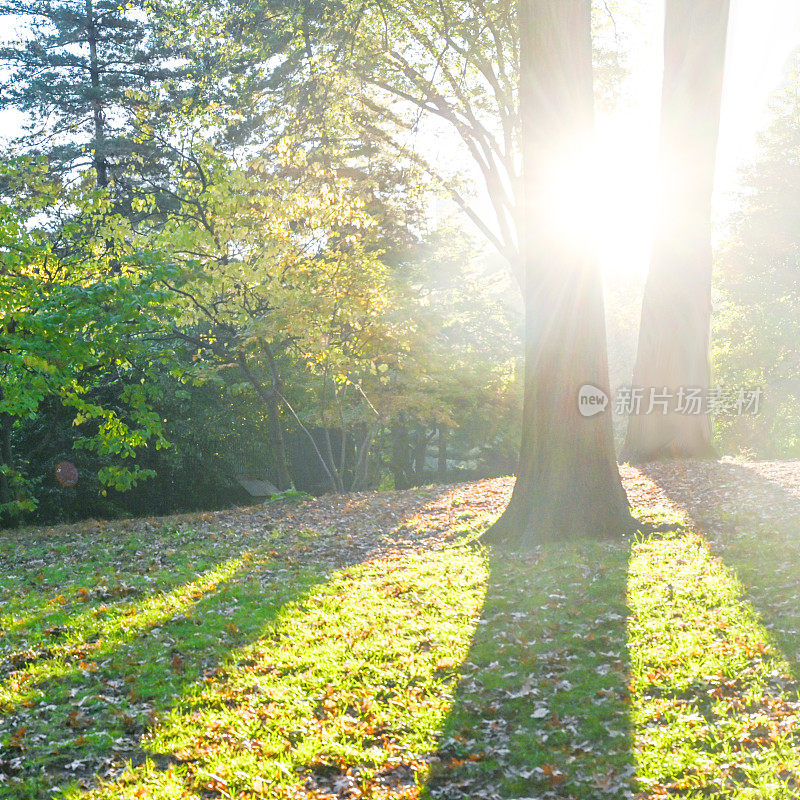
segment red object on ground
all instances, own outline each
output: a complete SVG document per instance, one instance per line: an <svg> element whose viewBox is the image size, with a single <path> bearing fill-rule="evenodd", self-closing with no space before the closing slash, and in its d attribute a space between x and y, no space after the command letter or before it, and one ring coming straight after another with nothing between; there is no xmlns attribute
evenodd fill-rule
<svg viewBox="0 0 800 800"><path fill-rule="evenodd" d="M79 473L75 465L71 461L61 460L56 467L55 475L58 482L65 487L73 487L78 483Z"/></svg>

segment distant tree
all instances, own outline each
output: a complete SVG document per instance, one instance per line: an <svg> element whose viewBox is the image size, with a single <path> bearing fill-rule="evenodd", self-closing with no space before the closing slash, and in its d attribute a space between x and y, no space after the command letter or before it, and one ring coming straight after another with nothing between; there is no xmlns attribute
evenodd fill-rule
<svg viewBox="0 0 800 800"><path fill-rule="evenodd" d="M711 203L717 147L730 1L726 0L667 0L660 156L662 185L656 240L645 290L633 385L648 392L668 390L676 399L681 388L707 391L710 380L709 350L712 264L711 235ZM668 413L643 413L630 416L623 456L632 460L649 460L661 456L706 457L713 454L709 415L681 413L674 400Z"/></svg>
<svg viewBox="0 0 800 800"><path fill-rule="evenodd" d="M519 408L515 387L522 330L521 311L512 280L500 259L488 260L473 238L465 236L456 223L464 222L456 216L425 236L417 246L408 248L405 259L393 269L393 279L399 290L392 297L392 317L400 346L383 361L386 393L377 391L378 403L390 417L390 466L396 489L429 482L435 477L427 460L435 444L437 462L437 481L447 478L448 439L452 455L471 451L493 456L498 445L519 446L513 421Z"/></svg>
<svg viewBox="0 0 800 800"><path fill-rule="evenodd" d="M608 412L586 421L577 415L577 384L588 381L607 388L600 284L581 231L571 247L545 220L550 175L563 153L584 146L592 116L592 53L589 0L531 0L516 8L508 1L464 5L454 1L392 4L339 2L159 4L157 36L150 5L123 9L93 2L2 6L35 18L33 38L4 49L4 60L28 92L9 90L5 104L33 112L32 127L19 145L46 154L54 168L71 175L88 168L99 191L101 214L82 205L78 216L65 211L42 248L65 228L82 263L109 269L110 278L145 279L147 257L168 265L159 278L181 302L172 333L197 349L199 370L229 377L232 391L247 383L264 401L274 442L288 413L299 424L338 425L369 438L372 414L384 424L399 407L400 394L387 371L424 385L426 363L402 363L418 334L388 314L393 289L386 231L419 239L419 219L405 214L403 200L421 189L408 176L426 172L506 259L523 289L528 312L525 441L517 493L495 536L528 544L538 536L614 533L628 517L610 446ZM448 126L471 157L497 217L490 222L469 203L468 181L443 172L413 146L421 116ZM307 403L290 403L282 367L301 367L291 376ZM170 82L165 57L177 52L187 85ZM420 420L445 424L454 420L419 404ZM344 488L339 466L328 458L332 490ZM169 161L167 175L148 165L153 151ZM137 270L125 268L132 239L137 240ZM522 90L518 52L518 21L523 45ZM48 135L61 135L65 150L50 147ZM138 191L126 194L123 177L129 174ZM38 78L48 73L56 98ZM538 31L553 37L546 47ZM438 396L446 413L446 391Z"/></svg>
<svg viewBox="0 0 800 800"><path fill-rule="evenodd" d="M795 60L794 77L772 102L773 120L761 136L757 159L741 174L743 188L737 209L728 220L727 234L720 247L715 278L716 289L712 357L715 382L731 388L763 389L758 414L724 414L715 419L715 439L725 452L743 451L765 459L800 457L800 376L800 357L797 346L800 323L800 245L796 233L800 226L800 89Z"/></svg>
<svg viewBox="0 0 800 800"><path fill-rule="evenodd" d="M591 133L593 108L591 6L590 1L457 3L428 0L418 3L330 3L271 4L286 36L282 59L273 60L276 81L293 99L289 106L310 112L298 116L308 127L310 147L335 137L383 145L396 153L396 159L430 175L505 259L522 288L528 315L526 334L527 372L523 443L517 492L494 537L530 542L540 535L600 535L620 530L630 519L614 458L608 409L593 420L580 419L576 406L579 384L591 382L608 389L600 284L582 232L577 232L575 249L555 240L555 228L546 222L543 207L561 156L556 149L586 146ZM455 148L462 147L485 190L494 215L479 211L471 201L468 176L450 174L418 147L418 131L443 131ZM353 137L353 126L316 125L328 99L343 98L359 136ZM521 68L520 52L530 66Z"/></svg>
<svg viewBox="0 0 800 800"><path fill-rule="evenodd" d="M333 492L347 488L327 443L319 444L305 422L327 429L334 426L345 433L359 420L351 406L367 407L367 417L378 413L371 409L359 375L370 372L371 358L385 347L386 270L372 242L374 222L348 181L320 165L305 170L303 151L287 155L282 170L275 171L269 157L254 157L240 167L209 145L197 149L173 190L182 203L165 224L153 227L146 235L150 248L177 270L175 278L164 283L181 304L172 335L197 349L197 373L222 377L231 385L248 385L264 405L273 464L280 489L292 485L283 432L284 419L305 431L327 472ZM306 390L308 404L298 410L288 397L285 367L292 364L292 391ZM289 161L298 157L297 179ZM363 450L368 448L367 430L362 434ZM316 406L315 414L307 415L309 405Z"/></svg>
<svg viewBox="0 0 800 800"><path fill-rule="evenodd" d="M128 128L133 118L150 102L149 91L176 74L176 67L167 68L166 60L177 52L159 37L153 23L152 5L136 0L123 4L112 0L1 0L0 13L16 19L18 40L0 46L0 64L10 72L0 91L0 109L13 108L25 113L24 131L17 141L17 153L22 146L31 154L47 155L53 169L65 171L91 169L98 187L105 188L144 168L144 161L153 160L152 141L137 139Z"/></svg>

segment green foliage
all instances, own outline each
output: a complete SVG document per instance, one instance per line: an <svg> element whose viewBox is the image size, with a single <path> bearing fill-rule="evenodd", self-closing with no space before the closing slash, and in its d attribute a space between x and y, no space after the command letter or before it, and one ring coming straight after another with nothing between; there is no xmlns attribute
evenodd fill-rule
<svg viewBox="0 0 800 800"><path fill-rule="evenodd" d="M765 399L757 416L721 417L715 422L716 433L724 451L745 453L767 458L800 456L800 416L797 402L800 386L798 382L797 331L800 326L800 288L796 279L800 263L800 245L795 235L800 217L800 101L794 83L776 100L774 121L761 138L761 151L754 165L743 174L744 191L737 211L730 221L730 230L718 259L716 311L713 340L714 381L736 389L762 387Z"/></svg>
<svg viewBox="0 0 800 800"><path fill-rule="evenodd" d="M479 449L474 461L485 464L485 468L506 471L514 462L519 442L518 433L521 384L518 380L522 316L519 300L505 266L487 257L456 224L457 220L449 220L405 253L405 260L394 276L399 296L391 313L407 334L396 361L387 361L380 380L387 390L388 413L394 418L401 413L408 423L430 428L446 425L451 429L451 450L462 453Z"/></svg>
<svg viewBox="0 0 800 800"><path fill-rule="evenodd" d="M24 130L14 143L15 149L46 156L52 170L67 175L92 171L99 187L113 186L116 199L126 201L125 190L140 182L143 172L152 176L154 164L165 157L164 141L154 136L131 135L131 124L142 124L151 114L147 85L156 85L178 103L174 88L181 74L179 52L157 29L155 10L150 3L134 0L121 4L112 0L2 0L0 13L15 21L17 39L0 47L0 64L10 73L0 93L0 109L12 108L23 113Z"/></svg>
<svg viewBox="0 0 800 800"><path fill-rule="evenodd" d="M458 226L432 233L424 208L438 179L387 142L361 92L379 16L370 6L356 35L341 22L361 12L348 5L242 7L238 2L113 6L70 2L50 4L18 3L20 39L0 52L16 79L0 102L27 114L24 135L13 141L0 185L9 202L2 210L1 345L11 354L2 376L3 498L7 519L42 502L40 520L85 512L127 513L148 497L164 511L163 500L140 484L150 476L181 507L233 495L210 490L211 477L192 488L180 473L207 471L228 487L242 467L287 486L283 437L306 436L328 488L340 491L379 483L386 459L386 431L402 413L423 431L447 424L460 451L510 449L515 435L501 436L518 403L512 362L518 323L495 276ZM51 484L53 460L69 455L82 475L79 489L67 493ZM211 395L224 420L210 424L193 399ZM503 26L503 48L511 43L510 16L500 3L489 10ZM418 31L435 32L439 11L430 5ZM411 7L393 12L393 34L404 36L401 18ZM206 419L202 434L181 415ZM474 300L494 298L485 313Z"/></svg>
<svg viewBox="0 0 800 800"><path fill-rule="evenodd" d="M103 456L115 456L117 463L100 470L102 484L125 489L151 474L130 464L137 451L152 442L156 447L167 446L161 432L161 419L150 410L150 361L161 356L151 334L159 327L167 295L157 287L161 275L145 255L134 248L127 220L109 212L108 196L81 183L67 189L50 176L44 164L22 159L3 168L4 184L16 193L14 205L0 208L0 350L5 355L0 370L0 414L7 441L16 425L37 415L44 401L52 398L72 411L72 424L82 433L74 444ZM6 451L2 458L7 475L0 504L0 514L32 507L34 498L19 493L25 482L25 464ZM96 401L94 393L110 370L129 381L114 408Z"/></svg>

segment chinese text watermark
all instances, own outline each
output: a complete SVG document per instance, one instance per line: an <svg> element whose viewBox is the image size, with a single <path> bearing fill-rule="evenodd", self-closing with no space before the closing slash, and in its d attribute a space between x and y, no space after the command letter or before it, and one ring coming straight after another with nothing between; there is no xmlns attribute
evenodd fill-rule
<svg viewBox="0 0 800 800"><path fill-rule="evenodd" d="M628 386L620 387L614 395L612 403L604 391L590 384L581 387L578 397L578 409L582 416L591 417L605 410L610 402L613 413L619 416L627 416L676 413L682 415L757 415L764 395L761 387L750 389L744 388L734 389L718 386L707 389L696 387L680 387L674 390L666 387L638 387Z"/></svg>

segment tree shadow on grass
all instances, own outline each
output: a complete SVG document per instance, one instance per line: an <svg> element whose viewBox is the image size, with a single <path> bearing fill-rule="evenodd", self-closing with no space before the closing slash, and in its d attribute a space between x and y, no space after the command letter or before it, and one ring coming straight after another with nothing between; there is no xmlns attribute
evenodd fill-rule
<svg viewBox="0 0 800 800"><path fill-rule="evenodd" d="M325 581L325 573L303 568L283 569L281 562L258 563L257 558L243 558L244 564L233 559L164 595L143 598L137 606L127 608L122 619L86 641L55 656L48 652L7 681L15 691L6 691L5 702L7 736L0 768L20 790L26 787L32 797L45 796L48 786L72 783L89 784L94 774L113 775L129 760L136 764L151 756L165 765L171 760L166 754L150 753L141 747L142 736L191 688L226 664L233 652L259 635L285 602L296 599L314 585ZM17 698L16 707L8 708L9 698Z"/></svg>
<svg viewBox="0 0 800 800"><path fill-rule="evenodd" d="M800 498L780 483L759 474L757 464L745 466L735 462L688 462L653 463L639 469L662 489L673 503L687 511L694 527L709 542L712 552L721 558L742 583L745 598L758 614L769 633L772 641L790 663L794 675L800 678Z"/></svg>
<svg viewBox="0 0 800 800"><path fill-rule="evenodd" d="M531 556L492 552L489 563L489 581L483 610L432 765L431 774L423 796L433 798L633 798L633 763L628 684L630 668L626 630L626 580L630 548L626 543L580 542L574 545L546 544Z"/></svg>
<svg viewBox="0 0 800 800"><path fill-rule="evenodd" d="M656 643L643 654L638 721L642 728L640 766L655 779L657 787L678 796L796 798L800 787L800 747L798 663L800 612L797 601L800 577L800 499L750 469L733 463L686 462L650 464L640 470L660 487L670 502L688 512L695 533L680 530L648 545L648 569L640 569L641 601L639 621L641 640ZM672 613L670 624L654 625L658 607ZM658 647L669 649L674 663L667 671Z"/></svg>

